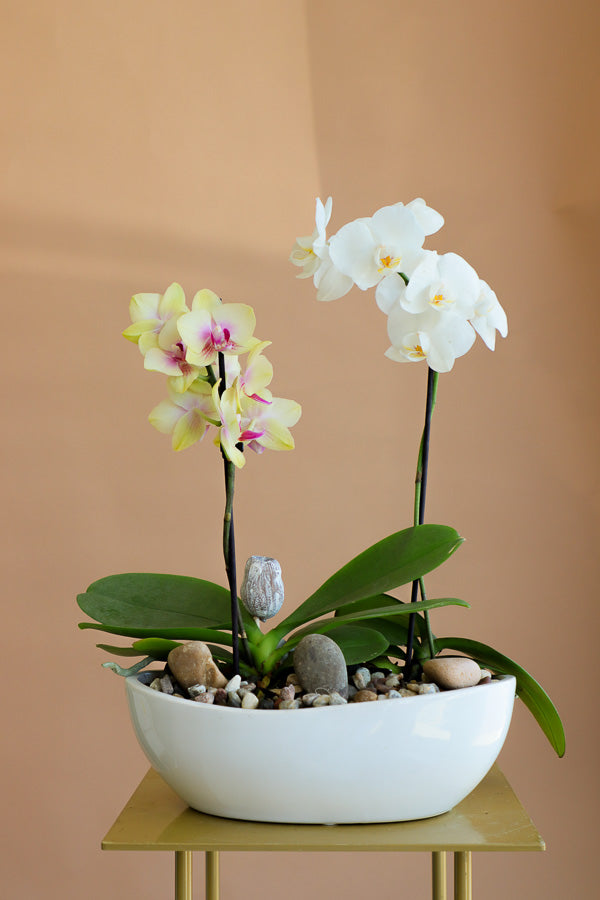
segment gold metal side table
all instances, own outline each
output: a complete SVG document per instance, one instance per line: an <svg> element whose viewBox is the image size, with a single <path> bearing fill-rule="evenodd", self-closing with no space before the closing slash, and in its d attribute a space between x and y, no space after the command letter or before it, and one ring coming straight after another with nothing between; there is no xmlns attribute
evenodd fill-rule
<svg viewBox="0 0 600 900"><path fill-rule="evenodd" d="M447 900L446 855L450 851L454 857L454 900L472 900L472 851L539 851L545 849L544 842L501 771L495 766L477 788L460 804L448 813L434 818L411 822L328 826L314 825L285 825L231 820L202 814L187 807L153 769L147 773L102 842L103 850L171 851L175 854L175 900L192 900L192 852L205 852L206 900L219 900L219 851L372 851L427 852L432 854L432 900Z"/></svg>

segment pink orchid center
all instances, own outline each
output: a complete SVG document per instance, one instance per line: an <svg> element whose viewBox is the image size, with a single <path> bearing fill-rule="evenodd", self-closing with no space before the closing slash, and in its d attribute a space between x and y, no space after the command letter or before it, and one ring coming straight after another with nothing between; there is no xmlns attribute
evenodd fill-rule
<svg viewBox="0 0 600 900"><path fill-rule="evenodd" d="M265 430L259 431L245 430L240 436L240 441L245 442L251 442L257 440L265 434Z"/></svg>
<svg viewBox="0 0 600 900"><path fill-rule="evenodd" d="M214 323L212 329L212 342L215 350L219 351L223 351L228 349L232 346L231 341L231 333L227 327L223 327L217 323Z"/></svg>

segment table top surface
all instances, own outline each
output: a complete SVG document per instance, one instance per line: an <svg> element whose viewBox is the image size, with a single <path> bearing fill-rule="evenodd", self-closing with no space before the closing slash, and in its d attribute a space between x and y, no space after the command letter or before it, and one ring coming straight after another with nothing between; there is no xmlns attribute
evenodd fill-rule
<svg viewBox="0 0 600 900"><path fill-rule="evenodd" d="M276 851L521 851L545 850L544 842L500 769L495 765L476 789L453 810L440 816L411 822L345 825L304 825L261 823L221 818L194 811L182 801L153 769L149 770L102 841L103 850Z"/></svg>

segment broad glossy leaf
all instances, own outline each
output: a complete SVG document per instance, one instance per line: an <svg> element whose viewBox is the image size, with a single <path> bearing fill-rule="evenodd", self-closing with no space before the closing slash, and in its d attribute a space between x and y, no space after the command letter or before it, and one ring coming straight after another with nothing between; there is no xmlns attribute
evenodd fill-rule
<svg viewBox="0 0 600 900"><path fill-rule="evenodd" d="M407 617L412 613L417 613L446 606L460 606L468 608L469 604L456 598L442 598L406 604L398 604L394 606L386 606L373 609L368 609L324 619L311 623L293 634L287 643L294 647L306 633L312 633L317 630L321 633L327 633L342 624L361 625L369 620L383 617L388 618Z"/></svg>
<svg viewBox="0 0 600 900"><path fill-rule="evenodd" d="M149 628L188 626L199 627L225 627L231 620L229 591L214 583L190 577L148 573L128 573L105 577L91 584L85 593L79 595L77 599L80 608L91 618L110 626L124 627Z"/></svg>
<svg viewBox="0 0 600 900"><path fill-rule="evenodd" d="M383 671L389 671L392 673L397 674L402 671L400 667L396 664L391 661L387 656L376 658L370 661L372 664Z"/></svg>
<svg viewBox="0 0 600 900"><path fill-rule="evenodd" d="M368 598L353 602L344 606L341 611L336 611L335 616L338 617L342 615L363 610L369 610L385 606L395 607L404 602L388 594L380 594L374 597ZM402 644L406 642L406 626L396 621L389 623L398 629L395 633L399 639L390 635L390 642ZM424 617L421 615L416 615L416 631L421 637L426 638L427 634ZM383 634L389 634L384 629L378 628ZM400 629L402 629L403 635L401 638ZM408 612L414 612L413 608ZM369 627L373 624L369 622ZM378 627L375 623L374 627Z"/></svg>
<svg viewBox="0 0 600 900"><path fill-rule="evenodd" d="M372 618L374 619L361 620L361 627L368 627L378 631L386 637L390 644L402 646L406 645L408 633L407 626L395 618L386 619L382 617Z"/></svg>
<svg viewBox="0 0 600 900"><path fill-rule="evenodd" d="M143 639L134 642L133 649L141 655L150 656L158 660L166 660L170 651L181 645L179 642L157 637L151 637Z"/></svg>
<svg viewBox="0 0 600 900"><path fill-rule="evenodd" d="M382 654L387 649L388 641L384 636L373 630L355 626L344 625L334 628L328 632L328 636L337 643L343 653L347 665L351 665L366 662ZM320 633L317 628L316 633Z"/></svg>
<svg viewBox="0 0 600 900"><path fill-rule="evenodd" d="M230 646L232 645L232 633L218 631L214 629L188 627L184 626L172 628L155 628L119 627L90 622L78 623L79 628L83 630L89 629L102 631L106 633L141 639L151 637L169 639L211 641Z"/></svg>
<svg viewBox="0 0 600 900"><path fill-rule="evenodd" d="M443 637L435 640L437 650L446 649L456 650L467 654L478 662L500 674L510 674L516 677L518 694L535 718L558 756L562 757L565 752L565 735L561 719L554 705L542 687L529 673L515 662L487 645L473 640L463 638Z"/></svg>
<svg viewBox="0 0 600 900"><path fill-rule="evenodd" d="M355 601L370 597L413 581L441 565L457 548L463 540L452 527L439 525L420 525L403 530L385 538L358 555L330 578L276 628L279 634L285 634L299 625L333 611L338 610Z"/></svg>
<svg viewBox="0 0 600 900"><path fill-rule="evenodd" d="M148 656L149 654L137 651L132 647L127 647L104 644L96 644L97 648L117 656L126 657L131 657Z"/></svg>

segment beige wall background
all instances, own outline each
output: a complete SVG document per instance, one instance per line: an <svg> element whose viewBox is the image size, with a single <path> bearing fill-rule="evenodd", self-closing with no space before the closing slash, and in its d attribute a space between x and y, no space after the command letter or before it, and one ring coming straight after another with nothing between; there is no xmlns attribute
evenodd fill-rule
<svg viewBox="0 0 600 900"><path fill-rule="evenodd" d="M488 641L526 666L549 691L565 720L567 757L558 761L524 709L518 707L500 762L549 846L546 854L477 857L474 886L477 898L591 896L595 875L598 733L594 683L598 526L598 315L596 258L598 235L598 14L587 0L489 0L249 2L2 0L4 101L2 114L3 492L3 575L2 897L170 897L172 864L161 854L101 854L99 841L147 768L129 727L122 682L104 669L93 632L78 632L75 594L97 577L117 571L174 571L224 581L219 544L223 497L219 459L207 443L176 456L145 418L164 393L162 380L143 371L137 351L120 337L134 291L161 291L178 279L190 295L202 286L255 306L260 336L271 340L276 393L304 404L294 453L252 458L238 479L236 516L239 559L262 552L282 560L289 605L298 602L361 548L411 521L413 472L423 413L426 369L386 361L386 328L372 296L356 291L334 304L317 304L311 284L297 280L287 258L296 235L311 232L315 196L334 196L333 228L388 203L422 196L446 217L446 227L429 245L461 253L492 284L508 313L510 333L492 355L481 344L442 379L433 435L427 518L455 525L468 541L432 582L430 588L471 601L472 610L438 614L435 629ZM356 898L427 897L425 857L230 854L222 860L223 897L306 896ZM356 778L393 778L393 760L371 760ZM245 759L241 748L239 777L268 777L268 760Z"/></svg>

